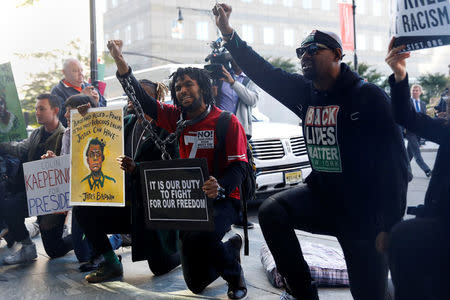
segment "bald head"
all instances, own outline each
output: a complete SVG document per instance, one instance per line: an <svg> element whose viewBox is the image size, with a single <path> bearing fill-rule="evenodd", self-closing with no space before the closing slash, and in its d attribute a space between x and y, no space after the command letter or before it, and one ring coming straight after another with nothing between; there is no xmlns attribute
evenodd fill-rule
<svg viewBox="0 0 450 300"><path fill-rule="evenodd" d="M80 62L76 59L74 58L70 58L63 62L63 69L64 79L71 84L80 88L82 84L84 79L83 73L83 69Z"/></svg>

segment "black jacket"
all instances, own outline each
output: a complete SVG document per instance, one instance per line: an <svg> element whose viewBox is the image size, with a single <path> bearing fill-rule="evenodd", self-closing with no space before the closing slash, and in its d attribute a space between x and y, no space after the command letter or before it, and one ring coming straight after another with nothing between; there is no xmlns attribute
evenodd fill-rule
<svg viewBox="0 0 450 300"><path fill-rule="evenodd" d="M157 149L154 143L148 136L148 134L144 134L144 141L137 150L135 161L137 165L136 171L130 176L127 175L125 180L126 188L126 199L128 203L131 198L131 204L132 222L131 226L132 244L132 261L148 260L151 256L151 251L156 249L156 247L160 247L169 254L173 254L177 251L177 247L176 243L178 238L178 232L174 230L145 230L145 220L144 205L142 197L139 166L139 162L161 160L161 151ZM124 118L124 133L125 139L132 134L132 130L138 118L134 115L129 115ZM177 145L172 144L166 148L173 158L178 158L178 150ZM158 127L154 126L158 135L163 139L169 134L166 131Z"/></svg>
<svg viewBox="0 0 450 300"><path fill-rule="evenodd" d="M225 46L242 69L256 84L274 97L302 119L304 135L313 172L306 180L309 187L319 193L324 193L325 207L330 207L328 213L335 215L340 223L344 223L346 232L366 235L390 230L394 224L402 218L406 204L406 197L408 177L408 161L400 131L396 125L391 110L389 97L378 87L369 83L362 84L360 77L349 69L346 64L341 63L341 73L333 87L325 92L314 89L311 81L300 75L288 73L280 69L276 69L255 52L236 34Z"/></svg>
<svg viewBox="0 0 450 300"><path fill-rule="evenodd" d="M408 83L408 77L401 82L395 83L395 79L392 75L389 79L391 88L392 106L396 121L407 129L424 138L440 145L437 155L429 185L425 197L425 216L430 217L441 217L450 223L450 125L450 120L432 118L425 114L417 113L409 100L410 96L410 91Z"/></svg>

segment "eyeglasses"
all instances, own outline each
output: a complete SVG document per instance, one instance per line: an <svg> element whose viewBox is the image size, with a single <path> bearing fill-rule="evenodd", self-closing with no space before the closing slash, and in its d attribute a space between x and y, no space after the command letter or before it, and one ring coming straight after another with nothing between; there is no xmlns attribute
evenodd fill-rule
<svg viewBox="0 0 450 300"><path fill-rule="evenodd" d="M296 51L297 56L300 60L306 51L309 54L307 55L314 56L320 50L326 49L330 50L332 49L322 44L315 43L311 43L306 46L297 48Z"/></svg>

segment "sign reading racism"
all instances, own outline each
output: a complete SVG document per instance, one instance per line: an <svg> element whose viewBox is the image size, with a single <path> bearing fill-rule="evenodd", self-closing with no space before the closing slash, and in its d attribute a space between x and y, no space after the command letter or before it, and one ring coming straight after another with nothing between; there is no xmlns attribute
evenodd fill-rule
<svg viewBox="0 0 450 300"><path fill-rule="evenodd" d="M86 205L97 206L125 206L124 191L124 174L116 160L118 156L123 155L124 144L123 139L123 111L122 107L109 107L107 108L98 108L90 109L86 115L82 116L75 110L71 110L71 193L70 204L74 206Z"/></svg>
<svg viewBox="0 0 450 300"><path fill-rule="evenodd" d="M26 128L17 92L11 67L10 63L6 63L4 64L0 64L0 142L5 142L16 141L24 139L27 137Z"/></svg>
<svg viewBox="0 0 450 300"><path fill-rule="evenodd" d="M70 210L69 202L70 198L70 155L65 155L52 158L24 163L23 166L29 216L43 215L58 212Z"/></svg>
<svg viewBox="0 0 450 300"><path fill-rule="evenodd" d="M205 159L178 159L176 160L154 161L140 164L143 195L146 218L146 225L148 229L176 229L206 231L212 231L214 227L212 209L212 199L207 198L202 189L203 184L208 175L207 164Z"/></svg>
<svg viewBox="0 0 450 300"><path fill-rule="evenodd" d="M441 46L450 44L450 0L397 0L392 3L392 9L394 18L391 31L396 38L395 45L406 45L405 51L417 50Z"/></svg>

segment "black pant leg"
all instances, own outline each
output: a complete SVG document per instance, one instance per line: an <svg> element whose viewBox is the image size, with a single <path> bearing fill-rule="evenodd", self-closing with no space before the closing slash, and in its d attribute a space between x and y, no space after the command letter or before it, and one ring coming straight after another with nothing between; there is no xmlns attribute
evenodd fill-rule
<svg viewBox="0 0 450 300"><path fill-rule="evenodd" d="M18 242L23 240L29 237L29 233L25 225L25 218L28 217L28 210L26 201L26 197L24 193L20 193L16 195L7 194L2 203L1 209L4 215L4 220L7 226L9 231L8 236L8 240Z"/></svg>
<svg viewBox="0 0 450 300"><path fill-rule="evenodd" d="M262 232L275 261L280 274L284 276L288 283L292 292L299 300L310 296L310 292L311 278L309 266L305 260L297 237L295 233L294 229L299 229L315 233L329 234L333 236L333 220L327 215L326 210L320 207L320 199L306 186L302 186L278 193L268 198L261 206L259 210L259 220Z"/></svg>
<svg viewBox="0 0 450 300"><path fill-rule="evenodd" d="M232 199L225 199L220 201L215 200L214 207L214 220L215 230L212 232L180 232L180 242L181 260L183 269L183 273L186 284L191 291L195 293L199 293L219 276L221 276L227 281L235 279L239 277L241 271L241 267L237 260L233 251L221 241L227 230L238 218L239 203Z"/></svg>
<svg viewBox="0 0 450 300"><path fill-rule="evenodd" d="M153 274L157 276L162 275L170 271L175 268L181 264L180 254L179 251L172 253L168 253L168 250L163 245L159 235L160 233L157 231L146 231L147 246L151 249L147 249L149 258L148 263L149 267ZM172 231L167 234L174 234Z"/></svg>
<svg viewBox="0 0 450 300"><path fill-rule="evenodd" d="M366 239L356 239L340 237L338 234L338 239L343 250L346 262L350 284L350 288L352 295L355 300L385 300L387 293L388 264L386 255L378 253L375 247L375 237Z"/></svg>
<svg viewBox="0 0 450 300"><path fill-rule="evenodd" d="M408 144L407 148L408 150L408 154L412 153L411 154L410 158L411 160L412 156L414 157L416 162L421 169L425 172L431 171L430 170L430 169L423 159L420 149L419 140L417 136L412 134L411 133L408 137Z"/></svg>
<svg viewBox="0 0 450 300"><path fill-rule="evenodd" d="M450 230L447 223L436 219L417 218L401 222L394 227L391 233L391 240L389 252L389 261L392 278L395 288L395 300L421 300L450 299L450 275L447 271L450 267Z"/></svg>
<svg viewBox="0 0 450 300"><path fill-rule="evenodd" d="M72 239L70 235L64 238L62 237L66 215L64 214L52 214L38 217L41 236L45 251L49 256L51 258L55 258L63 256L73 249Z"/></svg>
<svg viewBox="0 0 450 300"><path fill-rule="evenodd" d="M131 229L130 214L130 208L128 207L121 208L117 207L99 207L77 206L73 208L73 216L77 221L86 236L91 243L93 248L94 256L98 256L107 252L113 250L106 233L130 233Z"/></svg>

